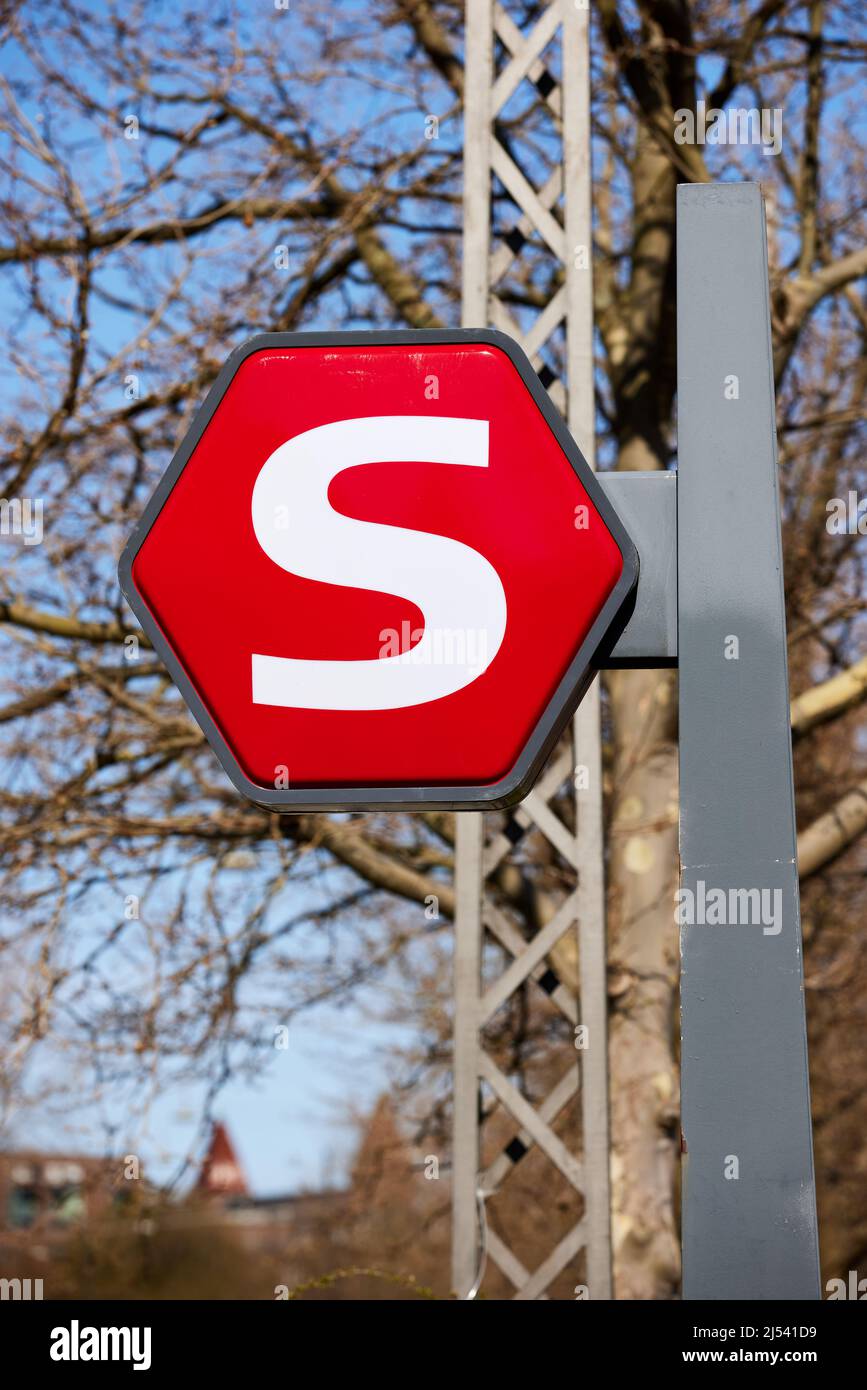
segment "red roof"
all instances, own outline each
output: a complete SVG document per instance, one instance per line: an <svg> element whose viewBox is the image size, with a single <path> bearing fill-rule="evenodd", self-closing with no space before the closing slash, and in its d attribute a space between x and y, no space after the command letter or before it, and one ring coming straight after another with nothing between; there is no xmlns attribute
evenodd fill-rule
<svg viewBox="0 0 867 1390"><path fill-rule="evenodd" d="M208 1150L203 1161L197 1184L198 1190L221 1195L248 1195L248 1187L245 1175L224 1125L218 1122L214 1125Z"/></svg>

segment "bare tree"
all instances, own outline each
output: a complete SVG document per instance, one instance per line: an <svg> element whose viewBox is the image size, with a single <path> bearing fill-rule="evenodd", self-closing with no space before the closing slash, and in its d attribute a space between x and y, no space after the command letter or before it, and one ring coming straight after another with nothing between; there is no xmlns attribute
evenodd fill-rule
<svg viewBox="0 0 867 1390"><path fill-rule="evenodd" d="M90 1094L120 1096L131 1114L179 1077L206 1078L211 1096L234 1070L262 1066L273 1022L380 982L402 1017L422 1018L403 1078L419 1134L447 1135L448 977L453 825L448 814L274 817L239 802L123 604L114 578L118 550L227 352L255 330L394 324L422 327L458 322L463 8L452 0L380 0L366 12L302 3L287 11L183 4L169 16L151 6L22 8L7 21L0 73L0 249L10 343L2 377L2 486L20 521L3 544L0 598L4 668L0 710L6 769L0 800L2 950L16 965L3 1011L3 1096L15 1096L42 1055L86 1071ZM678 181L759 177L771 207L772 288L793 690L819 1169L829 1259L843 1269L867 1247L867 1208L851 1177L863 1163L864 1064L857 1047L866 772L860 730L866 681L859 649L864 605L859 535L829 531L827 502L860 487L859 431L864 379L864 172L857 139L858 6L818 1L598 0L593 40L599 448L604 467L668 469L675 459L674 197ZM666 1298L677 1290L677 944L671 904L676 870L676 691L672 672L610 673L605 691L615 1261L619 1297ZM702 98L710 109L738 104L783 112L783 144L775 156L753 145L679 143L678 120ZM568 868L529 836L519 862L495 883L500 907L526 936L543 924ZM533 1094L563 1037L530 999L496 1021L496 1041ZM545 133L526 112L503 126L528 179L538 181L546 158ZM551 292L542 259L529 257L508 289L516 316ZM575 978L567 948L555 960L561 979ZM429 115L439 117L439 139L424 138ZM432 922L422 908L433 894L440 913Z"/></svg>

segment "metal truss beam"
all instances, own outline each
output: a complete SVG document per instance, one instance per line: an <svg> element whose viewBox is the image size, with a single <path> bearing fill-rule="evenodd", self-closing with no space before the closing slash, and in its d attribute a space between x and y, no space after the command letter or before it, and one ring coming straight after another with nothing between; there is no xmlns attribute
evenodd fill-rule
<svg viewBox="0 0 867 1390"><path fill-rule="evenodd" d="M561 746L535 789L499 828L475 814L461 814L457 825L454 1066L453 1289L463 1299L477 1293L482 1233L478 1207L496 1192L532 1146L542 1153L583 1198L583 1215L570 1231L552 1237L553 1249L536 1270L527 1270L485 1218L486 1253L510 1282L518 1300L544 1298L553 1280L584 1250L590 1298L611 1297L605 918L602 849L600 724L598 686L593 686L575 716L572 747ZM569 0L553 0L523 29L504 2L468 0L466 15L466 82L464 150L463 325L469 327L497 326L521 343L592 467L594 457L593 319L592 300L588 12ZM532 982L571 1025L584 1024L590 1040L547 1096L531 1106L495 1065L485 1049L484 1027L511 996ZM575 882L539 933L529 942L492 896L491 877L530 830L543 835ZM528 120L544 117L556 154L548 164L503 138L499 122L517 100ZM480 1174L481 1082L514 1123L514 1135L500 1155ZM552 968L550 951L568 934L577 934L580 1004ZM567 1151L554 1129L555 1120L580 1091L584 1152L579 1156ZM533 275L527 259L546 268L532 283L549 285L548 299L530 314L517 290ZM501 976L481 985L484 942L503 951ZM575 829L566 824L552 804L567 783L574 798Z"/></svg>

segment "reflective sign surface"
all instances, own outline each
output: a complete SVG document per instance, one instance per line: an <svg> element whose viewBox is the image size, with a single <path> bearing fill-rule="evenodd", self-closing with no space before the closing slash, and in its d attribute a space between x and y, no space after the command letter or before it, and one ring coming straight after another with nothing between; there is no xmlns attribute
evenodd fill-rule
<svg viewBox="0 0 867 1390"><path fill-rule="evenodd" d="M551 410L535 376L510 340L481 332L472 340L461 334L351 335L260 338L231 358L135 532L120 567L124 589L237 785L270 806L382 803L453 803L452 788L494 803L513 797L569 704L592 654L581 650L612 622L635 581L635 555L598 487Z"/></svg>

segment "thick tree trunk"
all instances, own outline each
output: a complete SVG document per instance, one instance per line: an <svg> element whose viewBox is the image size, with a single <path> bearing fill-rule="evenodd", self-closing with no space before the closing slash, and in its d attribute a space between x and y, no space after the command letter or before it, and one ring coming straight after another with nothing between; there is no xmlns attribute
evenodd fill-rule
<svg viewBox="0 0 867 1390"><path fill-rule="evenodd" d="M663 671L613 672L608 681L615 732L615 798L612 810L609 880L610 1052L612 1147L612 1222L616 1298L649 1300L671 1297L679 1282L679 1248L674 1207L679 1147L677 1060L675 1042L679 942L674 921L674 894L677 858L677 772L674 736L676 685L672 673Z"/></svg>
<svg viewBox="0 0 867 1390"><path fill-rule="evenodd" d="M678 816L676 741L676 682L672 671L611 672L607 680L613 728L613 785L609 863L610 1059L612 1146L612 1222L616 1298L651 1300L671 1297L679 1285L680 1263L675 1211L679 1156L677 1025L678 940L674 917ZM669 292L673 261L676 176L666 158L646 136L640 140L633 170L635 237L629 293L618 310L627 329L621 350L616 333L606 335L617 406L618 469L643 471L664 468L674 385L673 301Z"/></svg>

